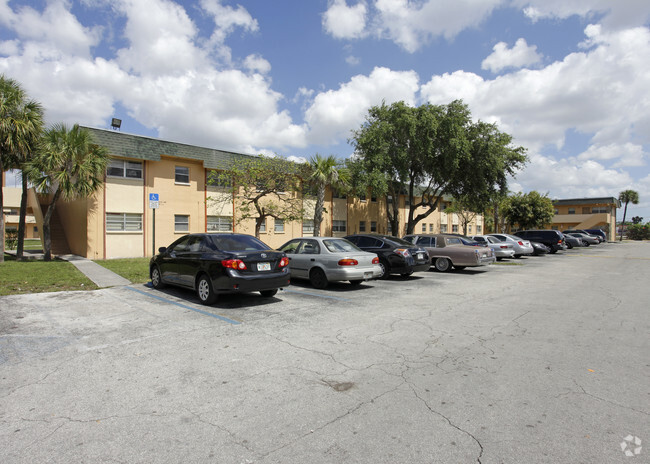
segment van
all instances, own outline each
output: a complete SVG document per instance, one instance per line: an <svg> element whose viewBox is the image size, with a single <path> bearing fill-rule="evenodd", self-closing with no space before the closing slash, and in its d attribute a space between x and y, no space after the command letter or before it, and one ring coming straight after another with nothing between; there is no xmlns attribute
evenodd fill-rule
<svg viewBox="0 0 650 464"><path fill-rule="evenodd" d="M514 235L527 240L542 243L550 248L550 253L555 253L560 250L566 250L567 246L564 236L560 231L554 230L526 230L514 233Z"/></svg>

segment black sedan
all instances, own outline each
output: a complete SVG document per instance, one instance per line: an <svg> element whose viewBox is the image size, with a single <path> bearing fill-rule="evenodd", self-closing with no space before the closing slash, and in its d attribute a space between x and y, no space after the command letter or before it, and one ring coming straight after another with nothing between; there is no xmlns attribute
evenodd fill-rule
<svg viewBox="0 0 650 464"><path fill-rule="evenodd" d="M168 284L192 289L196 291L201 303L209 305L215 302L219 294L228 293L242 293L259 291L263 297L271 297L276 294L278 289L290 285L289 261L285 253L274 250L253 236L242 234L212 234L203 233L185 235L177 240L168 247L161 247L158 254L150 260L150 275L153 287L159 289Z"/></svg>
<svg viewBox="0 0 650 464"><path fill-rule="evenodd" d="M423 248L394 236L374 234L358 234L344 237L362 250L376 254L379 258L379 265L381 269L381 274L378 278L387 278L389 274L399 274L405 277L410 275L414 272L426 271L430 268L430 263L427 251Z"/></svg>

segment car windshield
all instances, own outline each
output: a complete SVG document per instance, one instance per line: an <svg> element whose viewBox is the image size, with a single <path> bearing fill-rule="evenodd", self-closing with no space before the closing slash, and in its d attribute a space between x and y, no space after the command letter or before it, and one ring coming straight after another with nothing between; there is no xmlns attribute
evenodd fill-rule
<svg viewBox="0 0 650 464"><path fill-rule="evenodd" d="M362 250L350 242L344 239L326 239L328 240L323 240L323 244L330 252L334 253L339 252L362 251Z"/></svg>
<svg viewBox="0 0 650 464"><path fill-rule="evenodd" d="M219 250L226 251L248 251L269 250L270 248L261 241L254 237L246 235L223 235L215 234L207 237Z"/></svg>

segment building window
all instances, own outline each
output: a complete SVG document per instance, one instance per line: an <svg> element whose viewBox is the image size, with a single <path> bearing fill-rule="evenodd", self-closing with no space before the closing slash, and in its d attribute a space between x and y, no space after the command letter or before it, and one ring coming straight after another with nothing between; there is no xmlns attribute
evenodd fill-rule
<svg viewBox="0 0 650 464"><path fill-rule="evenodd" d="M312 220L304 220L302 226L302 231L303 235L313 235L314 231L314 221Z"/></svg>
<svg viewBox="0 0 650 464"><path fill-rule="evenodd" d="M575 214L575 208L568 208L568 214Z"/></svg>
<svg viewBox="0 0 650 464"><path fill-rule="evenodd" d="M591 213L593 214L600 213L607 213L609 212L608 207L602 206L600 207L594 207L591 209Z"/></svg>
<svg viewBox="0 0 650 464"><path fill-rule="evenodd" d="M441 233L447 233L447 224L441 224Z"/></svg>
<svg viewBox="0 0 650 464"><path fill-rule="evenodd" d="M274 222L274 232L277 233L284 233L284 221L276 218Z"/></svg>
<svg viewBox="0 0 650 464"><path fill-rule="evenodd" d="M375 196L371 196L371 202L377 202L377 197Z"/></svg>
<svg viewBox="0 0 650 464"><path fill-rule="evenodd" d="M207 216L207 232L232 232L232 217L226 216Z"/></svg>
<svg viewBox="0 0 650 464"><path fill-rule="evenodd" d="M477 225L476 228L477 235L483 234L482 233L482 227L481 225Z"/></svg>
<svg viewBox="0 0 650 464"><path fill-rule="evenodd" d="M388 204L392 204L393 202L393 197L390 195L388 195L387 198L387 202Z"/></svg>
<svg viewBox="0 0 650 464"><path fill-rule="evenodd" d="M371 221L370 231L373 233L376 233L377 231L377 222L375 221Z"/></svg>
<svg viewBox="0 0 650 464"><path fill-rule="evenodd" d="M107 168L107 176L137 179L142 179L143 175L143 171L142 162L115 159L111 159Z"/></svg>
<svg viewBox="0 0 650 464"><path fill-rule="evenodd" d="M344 220L333 220L332 229L333 232L346 232L346 221Z"/></svg>
<svg viewBox="0 0 650 464"><path fill-rule="evenodd" d="M365 202L367 201L366 199L366 195L359 195L359 199L361 202Z"/></svg>
<svg viewBox="0 0 650 464"><path fill-rule="evenodd" d="M106 231L127 231L129 232L142 231L142 214L134 213L106 213Z"/></svg>
<svg viewBox="0 0 650 464"><path fill-rule="evenodd" d="M472 225L468 225L468 233L471 234L472 234Z"/></svg>
<svg viewBox="0 0 650 464"><path fill-rule="evenodd" d="M558 209L554 209L554 214L557 215L559 214L559 210Z"/></svg>
<svg viewBox="0 0 650 464"><path fill-rule="evenodd" d="M189 171L189 167L183 166L176 166L175 169L175 183L180 184L189 184L190 182Z"/></svg>
<svg viewBox="0 0 650 464"><path fill-rule="evenodd" d="M174 227L175 232L188 232L189 230L189 215L174 215Z"/></svg>
<svg viewBox="0 0 650 464"><path fill-rule="evenodd" d="M359 226L359 232L365 232L366 230L366 228L365 221L360 221Z"/></svg>
<svg viewBox="0 0 650 464"><path fill-rule="evenodd" d="M429 224L429 233L433 233L433 224Z"/></svg>
<svg viewBox="0 0 650 464"><path fill-rule="evenodd" d="M266 219L267 218L263 219L260 225L260 233L266 233Z"/></svg>
<svg viewBox="0 0 650 464"><path fill-rule="evenodd" d="M452 225L452 233L458 233L458 225Z"/></svg>
<svg viewBox="0 0 650 464"><path fill-rule="evenodd" d="M422 225L422 233L426 233L426 225L424 222Z"/></svg>

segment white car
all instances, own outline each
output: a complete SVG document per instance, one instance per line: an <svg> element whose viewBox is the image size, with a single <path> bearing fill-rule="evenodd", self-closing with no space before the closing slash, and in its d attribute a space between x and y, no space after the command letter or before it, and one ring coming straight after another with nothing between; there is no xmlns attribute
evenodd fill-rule
<svg viewBox="0 0 650 464"><path fill-rule="evenodd" d="M475 235L470 237L478 243L486 244L492 249L498 261L504 258L513 258L515 254L514 246L510 243L501 241L495 237L487 235Z"/></svg>
<svg viewBox="0 0 650 464"><path fill-rule="evenodd" d="M513 235L500 233L493 234L488 234L488 235L496 238L501 241L512 245L515 252L514 257L516 258L520 257L524 255L531 255L534 253L534 249L530 241L521 238Z"/></svg>
<svg viewBox="0 0 650 464"><path fill-rule="evenodd" d="M308 279L315 288L325 289L331 281L348 281L353 285L357 285L365 281L380 277L383 273L377 254L363 251L355 245L347 240L341 238L325 237L302 237L288 241L278 249L285 253L289 259L289 267L292 279L297 278Z"/></svg>

